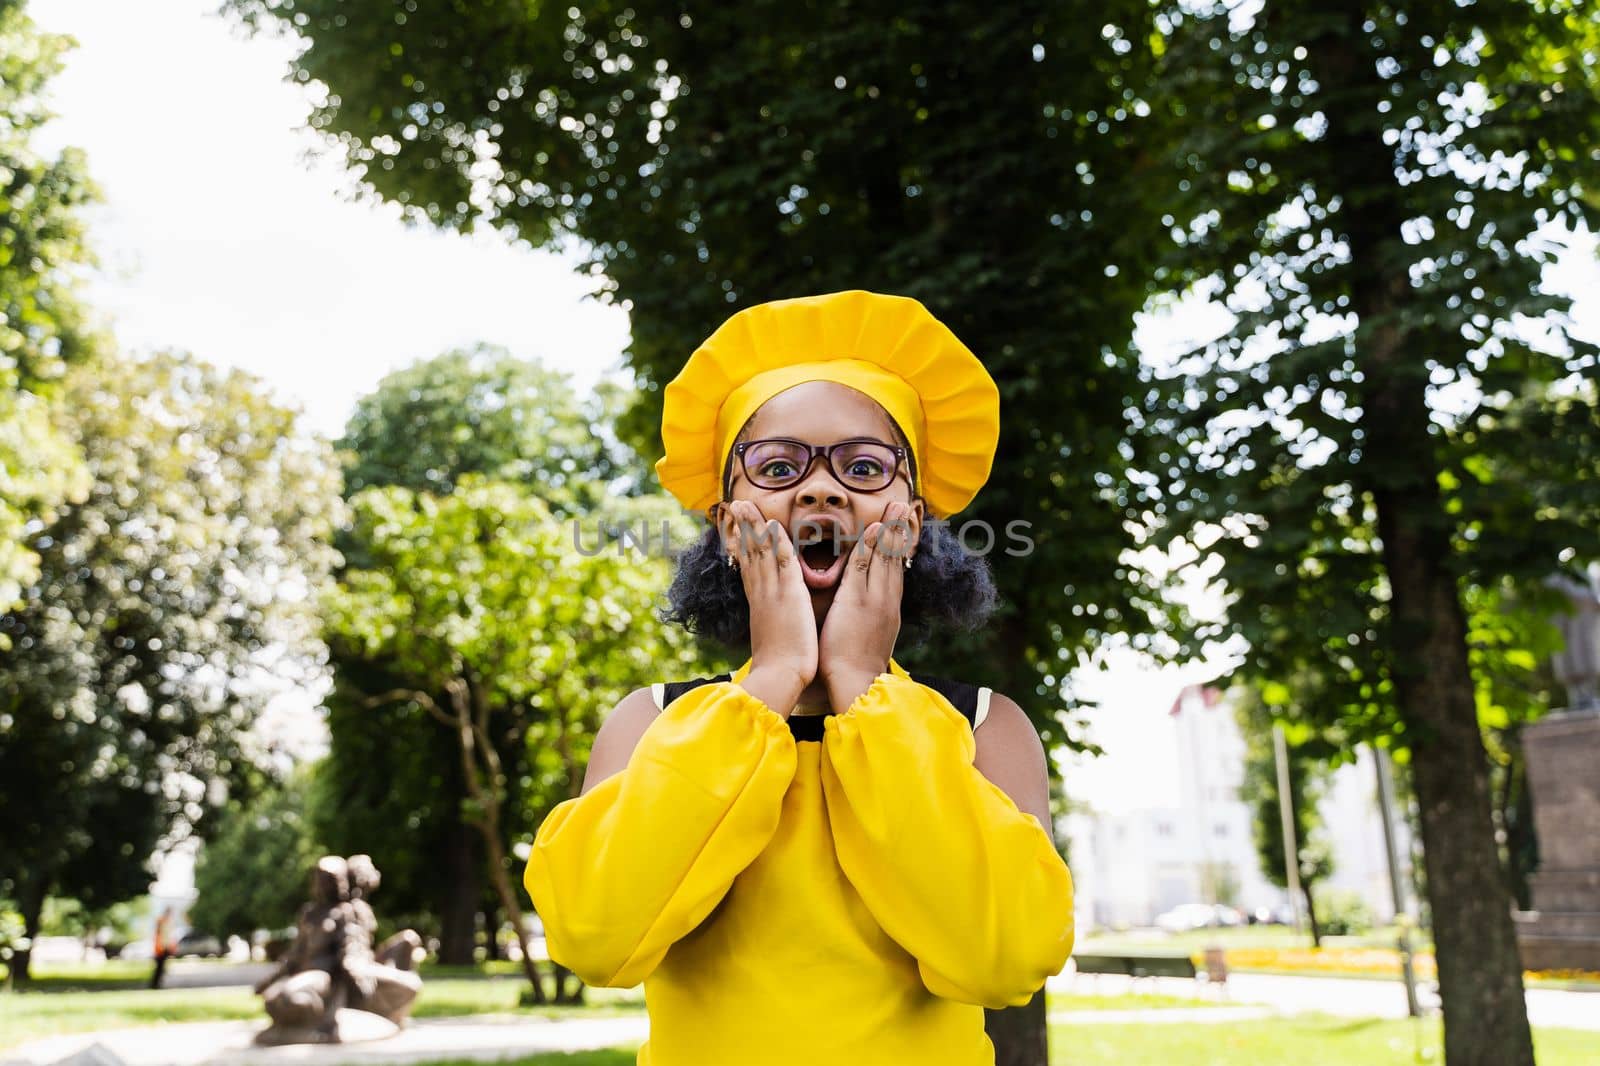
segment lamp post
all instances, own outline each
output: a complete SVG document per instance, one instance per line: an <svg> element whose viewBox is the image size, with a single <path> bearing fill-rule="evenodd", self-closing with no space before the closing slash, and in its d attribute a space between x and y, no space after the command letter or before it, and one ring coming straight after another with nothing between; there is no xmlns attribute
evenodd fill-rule
<svg viewBox="0 0 1600 1066"><path fill-rule="evenodd" d="M1398 937L1409 1015L1414 1018L1422 1016L1418 1000L1410 939L1410 916L1405 904L1405 897L1399 866L1393 817L1393 788L1386 750L1370 745L1376 767L1379 805Z"/></svg>
<svg viewBox="0 0 1600 1066"><path fill-rule="evenodd" d="M1280 814L1283 836L1286 883L1294 916L1294 929L1299 933L1302 928L1302 895L1300 883L1298 846L1285 734L1280 724L1274 723L1272 731L1278 786Z"/></svg>

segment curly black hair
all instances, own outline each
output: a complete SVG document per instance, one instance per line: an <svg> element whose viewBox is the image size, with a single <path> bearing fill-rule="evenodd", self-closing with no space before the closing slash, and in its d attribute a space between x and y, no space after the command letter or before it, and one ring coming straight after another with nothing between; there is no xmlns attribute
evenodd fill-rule
<svg viewBox="0 0 1600 1066"><path fill-rule="evenodd" d="M911 568L905 571L901 610L900 644L910 648L922 643L936 630L975 631L984 625L997 606L997 594L986 558L968 552L946 522L925 522L921 529ZM710 524L700 539L678 555L676 572L660 615L663 621L679 625L698 636L709 637L733 649L749 649L749 606L739 572L727 564L720 531Z"/></svg>

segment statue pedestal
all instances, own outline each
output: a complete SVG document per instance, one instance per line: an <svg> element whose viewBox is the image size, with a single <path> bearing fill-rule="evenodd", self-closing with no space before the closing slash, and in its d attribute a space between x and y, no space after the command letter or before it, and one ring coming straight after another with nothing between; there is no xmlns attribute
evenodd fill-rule
<svg viewBox="0 0 1600 1066"><path fill-rule="evenodd" d="M279 1046L293 1044L316 1044L320 1043L347 1044L386 1039L398 1033L401 1027L382 1016L366 1011L342 1007L336 1012L332 1029L321 1029L309 1027L273 1025L256 1035L255 1044L262 1046Z"/></svg>
<svg viewBox="0 0 1600 1066"><path fill-rule="evenodd" d="M1558 713L1523 728L1522 738L1540 855L1539 870L1529 877L1533 910L1516 914L1518 941L1525 970L1579 969L1600 972L1600 834L1594 831L1600 823L1600 709Z"/></svg>

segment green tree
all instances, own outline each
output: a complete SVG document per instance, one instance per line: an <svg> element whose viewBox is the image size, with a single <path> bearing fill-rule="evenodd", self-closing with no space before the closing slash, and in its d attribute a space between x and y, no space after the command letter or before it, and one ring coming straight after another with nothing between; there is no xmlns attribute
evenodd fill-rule
<svg viewBox="0 0 1600 1066"><path fill-rule="evenodd" d="M502 347L481 344L417 362L386 375L374 391L360 399L338 445L348 455L345 471L347 496L373 486L399 486L443 495L452 491L458 479L471 472L528 486L558 515L590 511L604 498L611 483L634 472L626 452L596 430L611 420L607 405L618 403L614 385L581 399L565 374L532 361L517 359Z"/></svg>
<svg viewBox="0 0 1600 1066"><path fill-rule="evenodd" d="M282 781L264 789L245 802L230 802L219 818L217 826L199 854L195 869L196 899L188 913L190 924L225 941L232 934L249 941L257 929L280 930L294 925L299 908L308 900L311 869L321 853L307 817L312 766L299 766Z"/></svg>
<svg viewBox="0 0 1600 1066"><path fill-rule="evenodd" d="M1278 684L1261 693L1244 689L1234 702L1236 716L1246 749L1240 799L1249 806L1252 816L1252 832L1262 872L1272 884L1288 889L1280 789L1273 731L1276 724L1273 703L1292 700L1292 689ZM1328 761L1338 750L1314 737L1307 738L1305 726L1285 730L1291 812L1296 836L1297 873L1314 944L1320 947L1322 932L1318 920L1316 885L1334 873L1333 855L1319 808L1332 772Z"/></svg>
<svg viewBox="0 0 1600 1066"><path fill-rule="evenodd" d="M392 486L441 495L452 492L460 478L473 474L523 485L562 519L589 515L608 495L636 492L643 473L637 458L605 433L625 395L609 384L581 399L564 374L480 344L421 361L387 375L372 393L361 398L340 442L347 497L370 487ZM362 655L347 660L337 642L332 653L337 686L326 702L332 748L322 767L313 818L321 839L337 851L368 851L385 874L385 913L405 913L417 929L438 934L441 962L471 963L479 910L497 908L484 888L485 861L481 834L462 818L462 803L469 799L455 737L413 702L372 705L367 698L403 683L389 663ZM513 735L501 735L498 756L512 781L527 776L538 753ZM365 545L347 529L335 541L351 567L371 567ZM511 811L500 817L507 849L519 838L522 811Z"/></svg>
<svg viewBox="0 0 1600 1066"><path fill-rule="evenodd" d="M0 655L0 877L0 895L16 899L32 936L46 895L69 896L94 909L143 893L150 882L146 861L159 843L206 830L208 814L230 794L243 799L266 778L248 731L278 686L315 681L322 649L315 632L314 598L333 560L328 540L341 508L330 447L297 431L295 412L274 405L259 380L238 371L223 372L186 356L159 354L146 359L109 358L73 370L64 392L73 434L93 476L89 494L30 539L41 561L41 577L24 590L23 606L0 617L12 646Z"/></svg>
<svg viewBox="0 0 1600 1066"><path fill-rule="evenodd" d="M335 854L368 853L383 874L383 914L438 940L436 957L442 964L467 965L474 961L477 916L484 904L486 867L480 833L461 816L466 793L455 736L410 701L371 706L368 697L406 684L406 676L389 669L387 660L350 654L336 640L330 650L335 685L323 702L329 734L329 752L317 765L309 812L312 835Z"/></svg>
<svg viewBox="0 0 1600 1066"><path fill-rule="evenodd" d="M1367 3L1277 0L1250 14L1210 4L1162 12L1163 106L1191 132L1170 156L1184 198L1167 219L1171 240L1158 287L1222 299L1234 317L1224 334L1186 353L1152 385L1151 431L1162 441L1149 508L1168 534L1209 541L1232 602L1225 625L1175 629L1186 653L1229 634L1249 642L1248 678L1272 682L1311 673L1326 687L1317 717L1346 728L1349 742L1381 738L1407 750L1420 811L1449 1063L1528 1066L1533 1060L1508 894L1499 872L1469 616L1463 589L1512 587L1533 603L1545 575L1591 550L1600 515L1596 484L1596 349L1568 332L1567 297L1540 289L1541 269L1571 231L1596 228L1595 164L1600 158L1600 36L1593 13L1565 0Z"/></svg>
<svg viewBox="0 0 1600 1066"><path fill-rule="evenodd" d="M440 496L393 487L366 489L353 498L354 535L371 567L348 570L323 602L330 642L347 661L360 657L382 660L403 682L394 689L367 697L368 704L409 703L421 708L455 737L466 792L463 816L480 831L492 886L517 935L534 1002L544 1002L547 994L529 950L503 824L530 806L541 814L571 794L601 715L634 688L696 661L685 637L657 621L650 608L666 577L664 561L609 552L587 555L573 549L572 532L538 497L520 487L472 474L457 479L454 493ZM502 751L554 751L558 773L510 772ZM576 998L559 968L555 985L558 1002Z"/></svg>
<svg viewBox="0 0 1600 1066"><path fill-rule="evenodd" d="M69 38L41 33L17 0L0 0L0 467L6 474L0 481L0 612L19 604L23 587L39 579L39 557L27 542L38 526L54 520L58 506L80 500L89 487L88 472L60 418L60 381L67 368L88 358L98 341L85 326L72 273L91 259L84 242L81 210L96 197L79 151L69 148L53 158L42 157L31 144L38 130L51 116L42 101L47 84L59 70ZM7 648L7 635L0 631L0 650Z"/></svg>

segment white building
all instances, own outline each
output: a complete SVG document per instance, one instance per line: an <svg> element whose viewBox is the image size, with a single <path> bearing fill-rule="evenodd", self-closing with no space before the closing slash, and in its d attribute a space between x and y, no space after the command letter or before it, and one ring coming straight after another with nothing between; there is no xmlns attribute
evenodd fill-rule
<svg viewBox="0 0 1600 1066"><path fill-rule="evenodd" d="M1139 751L1120 752L1108 745L1106 759L1117 764L1110 775L1084 774L1089 788L1073 788L1073 771L1067 773L1069 790L1087 812L1070 814L1061 826L1069 842L1081 929L1150 926L1159 914L1185 903L1224 903L1252 911L1262 908L1280 910L1289 904L1288 895L1265 878L1253 839L1250 808L1239 798L1246 749L1232 710L1215 689L1187 686L1159 722L1147 712L1127 735ZM1355 765L1338 769L1321 809L1335 857L1335 873L1324 886L1357 891L1380 921L1393 916L1372 756L1363 748ZM1098 803L1095 787L1127 797L1126 774L1148 775L1146 787L1134 794L1148 796L1149 803Z"/></svg>

